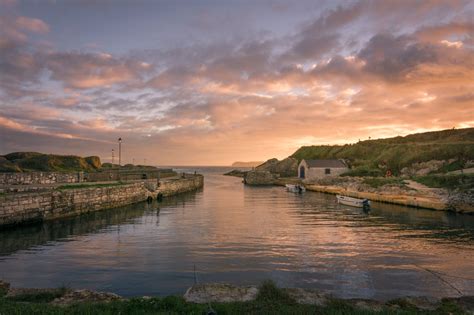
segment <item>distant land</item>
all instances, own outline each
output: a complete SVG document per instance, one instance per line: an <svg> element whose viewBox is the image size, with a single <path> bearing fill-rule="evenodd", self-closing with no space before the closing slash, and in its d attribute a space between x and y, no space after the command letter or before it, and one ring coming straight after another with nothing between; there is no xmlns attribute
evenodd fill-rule
<svg viewBox="0 0 474 315"><path fill-rule="evenodd" d="M239 161L235 162L230 166L235 167L255 167L262 164L264 162L262 161L254 161L244 162Z"/></svg>

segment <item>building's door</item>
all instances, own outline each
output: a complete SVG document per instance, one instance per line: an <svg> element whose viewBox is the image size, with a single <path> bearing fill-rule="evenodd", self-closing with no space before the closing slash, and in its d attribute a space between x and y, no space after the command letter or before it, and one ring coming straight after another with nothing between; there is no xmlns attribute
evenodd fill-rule
<svg viewBox="0 0 474 315"><path fill-rule="evenodd" d="M301 165L299 175L301 176L298 176L302 179L306 178L305 177L305 168L306 167L302 166Z"/></svg>

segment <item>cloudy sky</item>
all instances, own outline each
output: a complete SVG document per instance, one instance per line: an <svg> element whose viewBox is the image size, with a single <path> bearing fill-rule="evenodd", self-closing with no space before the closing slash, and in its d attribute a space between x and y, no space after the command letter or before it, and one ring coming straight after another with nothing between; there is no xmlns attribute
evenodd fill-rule
<svg viewBox="0 0 474 315"><path fill-rule="evenodd" d="M263 160L273 157L284 158L302 145L351 143L361 139L387 137L437 129L474 127L474 1L439 0L349 1L242 1L62 0L0 0L0 154L16 151L35 151L64 154L99 155L104 161L108 160L119 136L123 138L124 160L165 165L226 165L234 161Z"/></svg>

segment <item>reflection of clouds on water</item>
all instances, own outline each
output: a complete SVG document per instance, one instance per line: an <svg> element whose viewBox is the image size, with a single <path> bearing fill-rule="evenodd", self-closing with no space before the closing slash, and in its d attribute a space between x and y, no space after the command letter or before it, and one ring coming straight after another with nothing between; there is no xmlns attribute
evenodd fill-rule
<svg viewBox="0 0 474 315"><path fill-rule="evenodd" d="M474 278L470 264L474 258L473 232L474 217L374 203L371 213L367 214L356 208L341 206L335 203L333 195L308 192L302 195L288 193L281 187L254 187L242 186L240 178L219 176L229 169L214 168L205 176L205 188L200 191L167 198L162 203L140 204L14 230L0 232L1 276L12 282L14 286L49 287L63 284L111 291L126 295L180 294L194 281L194 264L200 281L232 282L238 284L254 284L271 277L281 286L316 288L329 291L341 296L386 298L404 295L455 295L452 289L431 274L415 265L422 266L448 274ZM449 279L466 294L474 294L473 281Z"/></svg>

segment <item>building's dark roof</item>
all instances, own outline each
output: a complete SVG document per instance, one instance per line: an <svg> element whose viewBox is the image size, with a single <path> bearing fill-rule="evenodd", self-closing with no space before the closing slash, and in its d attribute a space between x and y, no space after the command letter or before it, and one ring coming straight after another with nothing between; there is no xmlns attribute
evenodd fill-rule
<svg viewBox="0 0 474 315"><path fill-rule="evenodd" d="M319 159L317 160L304 160L310 169L311 168L345 168L347 167L345 163L343 161L335 159Z"/></svg>

